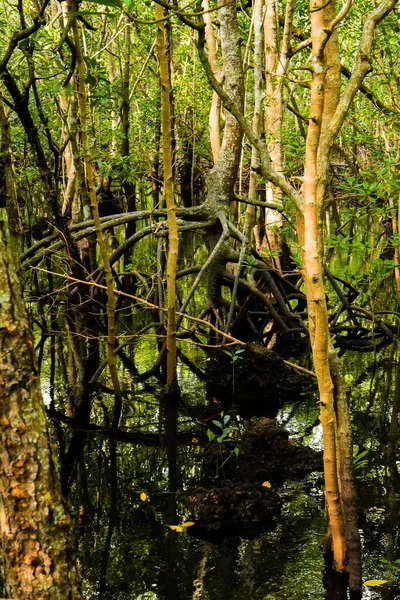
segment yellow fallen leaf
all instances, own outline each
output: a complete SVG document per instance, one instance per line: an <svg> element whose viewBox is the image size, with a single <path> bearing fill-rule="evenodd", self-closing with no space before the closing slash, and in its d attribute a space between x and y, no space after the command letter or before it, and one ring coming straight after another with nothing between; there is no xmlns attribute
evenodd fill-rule
<svg viewBox="0 0 400 600"><path fill-rule="evenodd" d="M192 443L197 444L199 443L199 439L194 437L193 439L192 437Z"/></svg>
<svg viewBox="0 0 400 600"><path fill-rule="evenodd" d="M270 482L268 481L266 481L262 483L262 487L272 488L270 487L272 487Z"/></svg>
<svg viewBox="0 0 400 600"><path fill-rule="evenodd" d="M145 492L142 492L140 495L140 499L143 501L145 501L147 498L147 496Z"/></svg>
<svg viewBox="0 0 400 600"><path fill-rule="evenodd" d="M181 527L190 527L196 524L193 522L183 522L185 523L181 523Z"/></svg>
<svg viewBox="0 0 400 600"><path fill-rule="evenodd" d="M364 582L364 585L367 586L379 586L388 583L389 580L380 580L376 579L374 580L368 580Z"/></svg>
<svg viewBox="0 0 400 600"><path fill-rule="evenodd" d="M169 525L170 529L172 529L174 531L181 532L183 531L183 527L179 525Z"/></svg>

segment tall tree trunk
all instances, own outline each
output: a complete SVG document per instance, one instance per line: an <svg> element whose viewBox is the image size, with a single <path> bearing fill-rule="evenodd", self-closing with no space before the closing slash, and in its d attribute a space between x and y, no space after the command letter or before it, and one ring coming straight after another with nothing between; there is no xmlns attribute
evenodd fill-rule
<svg viewBox="0 0 400 600"><path fill-rule="evenodd" d="M332 350L330 338L324 281L323 260L322 209L325 196L328 160L319 161L319 145L324 116L324 109L326 74L330 65L325 30L327 17L325 13L331 10L323 5L316 10L315 4L311 3L311 20L313 79L311 89L310 119L306 143L306 151L303 194L304 198L304 236L303 269L307 300L310 338L320 397L320 419L323 429L325 494L330 526L335 567L339 571L347 570L347 562L344 520L341 501L337 459L337 424L334 403L334 389L329 364L329 354Z"/></svg>
<svg viewBox="0 0 400 600"><path fill-rule="evenodd" d="M71 521L63 502L58 474L53 459L38 375L33 353L33 342L30 335L27 316L11 255L0 231L0 288L2 292L0 307L0 431L1 453L0 486L0 528L2 539L3 561L6 592L12 598L21 598L25 600L74 600L81 598L75 558L72 548Z"/></svg>
<svg viewBox="0 0 400 600"><path fill-rule="evenodd" d="M166 33L166 28L163 8L157 4L156 9L157 31L157 41L161 88L161 105L162 115L161 119L162 129L163 165L164 179L164 190L167 212L169 240L167 263L167 338L166 342L167 350L167 392L173 394L176 387L176 299L176 279L178 252L178 235L176 214L175 209L173 175L172 145L171 110L170 96L171 88L170 75L167 52Z"/></svg>
<svg viewBox="0 0 400 600"><path fill-rule="evenodd" d="M116 301L113 278L104 235L100 219L99 209L94 186L94 174L91 160L87 130L85 77L83 56L76 17L73 16L72 28L75 46L77 70L78 98L82 152L86 179L81 181L82 187L89 198L98 243L103 264L107 296L107 360L114 392L114 414L112 426L115 430L118 426L122 407L121 391L114 352L116 340L115 323L115 313ZM70 4L73 11L74 5Z"/></svg>
<svg viewBox="0 0 400 600"><path fill-rule="evenodd" d="M262 25L263 21L262 6L261 0L255 0L253 9L254 43L254 110L252 124L254 133L258 136L261 132L263 91L262 88L263 77L262 70ZM251 157L251 166L248 197L251 199L256 200L258 196L258 189L259 155L257 149L253 147ZM249 238L254 221L255 209L254 205L249 204L246 209L245 218L244 235Z"/></svg>
<svg viewBox="0 0 400 600"><path fill-rule="evenodd" d="M21 209L18 202L15 178L15 173L13 164L10 128L7 111L4 103L0 100L0 168L1 178L0 201L0 207L5 207L7 211L7 215L8 229L16 259L22 253L23 245L23 229Z"/></svg>
<svg viewBox="0 0 400 600"><path fill-rule="evenodd" d="M122 75L122 93L121 116L121 128L122 132L121 151L121 156L125 157L129 157L130 153L129 130L130 132L130 72L131 50L131 27L126 27L124 34L124 59ZM124 180L123 187L126 203L127 211L132 212L136 210L136 185L130 180ZM131 221L126 227L126 231L125 235L126 239L130 238L136 232L136 221ZM124 255L124 269L132 262L133 253L133 249Z"/></svg>
<svg viewBox="0 0 400 600"><path fill-rule="evenodd" d="M220 149L220 118L221 102L218 94L213 90L212 99L212 103L209 115L209 130L211 147L214 163L215 163L218 157ZM216 35L214 31L210 12L205 12L203 16L205 27L205 34L207 42L209 60L212 71L218 82L222 82L223 75L218 65L217 48L217 42ZM203 0L202 5L204 11L209 11L209 4L208 0Z"/></svg>

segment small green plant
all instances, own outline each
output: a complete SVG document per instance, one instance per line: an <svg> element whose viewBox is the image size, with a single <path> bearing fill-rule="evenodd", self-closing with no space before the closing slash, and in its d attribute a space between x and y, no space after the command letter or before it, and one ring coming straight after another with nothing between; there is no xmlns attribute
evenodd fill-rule
<svg viewBox="0 0 400 600"><path fill-rule="evenodd" d="M353 465L355 470L364 468L364 467L368 465L368 461L365 457L369 454L369 450L365 450L360 452L359 446L355 445L353 449Z"/></svg>
<svg viewBox="0 0 400 600"><path fill-rule="evenodd" d="M259 263L258 262L252 255L247 255L245 259L244 259L242 263L244 267L250 267L252 268L257 267Z"/></svg>
<svg viewBox="0 0 400 600"><path fill-rule="evenodd" d="M211 429L207 429L207 436L210 443L215 442L219 443L219 453L220 457L216 463L216 480L219 476L219 473L230 458L234 455L238 456L239 452L239 448L235 447L224 460L222 449L222 444L225 442L230 442L234 432L238 431L238 427L228 423L232 420L230 415L226 415L220 420L214 419L212 423L221 430L219 435L215 434Z"/></svg>
<svg viewBox="0 0 400 600"><path fill-rule="evenodd" d="M235 390L235 364L238 360L242 360L244 358L240 355L246 351L242 348L238 348L238 349L227 350L223 350L223 351L230 359L232 367L232 404L234 400Z"/></svg>

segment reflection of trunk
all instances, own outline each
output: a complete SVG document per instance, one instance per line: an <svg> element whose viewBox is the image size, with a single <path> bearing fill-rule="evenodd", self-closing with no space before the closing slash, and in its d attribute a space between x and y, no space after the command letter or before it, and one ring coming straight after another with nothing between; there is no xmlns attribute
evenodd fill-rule
<svg viewBox="0 0 400 600"><path fill-rule="evenodd" d="M325 600L348 600L348 573L343 573L336 571L333 567L333 553L329 550L324 553L325 566L323 578L323 584L326 591Z"/></svg>
<svg viewBox="0 0 400 600"><path fill-rule="evenodd" d="M207 572L207 563L210 551L211 544L208 542L204 542L204 554L201 560L199 565L198 576L193 582L194 591L193 593L192 600L201 600L204 596L205 579Z"/></svg>
<svg viewBox="0 0 400 600"><path fill-rule="evenodd" d="M78 578L74 558L68 546L71 540L70 519L62 500L61 491L56 468L53 462L43 402L33 354L33 345L28 328L28 321L19 284L14 269L11 256L3 241L0 239L0 288L2 292L2 301L0 307L0 349L2 357L0 365L0 427L1 457L0 490L1 516L0 523L6 592L9 597L33 600L43 597L62 600L78 597Z"/></svg>
<svg viewBox="0 0 400 600"><path fill-rule="evenodd" d="M171 110L170 93L171 89L170 72L168 62L166 38L166 29L163 8L158 4L156 8L157 30L157 41L161 87L162 123L163 162L164 176L164 192L166 204L169 236L168 237L169 243L167 261L167 312L168 316L166 345L167 353L167 392L173 394L176 386L176 278L178 251L178 237L177 222L175 210L173 176L172 145Z"/></svg>
<svg viewBox="0 0 400 600"><path fill-rule="evenodd" d="M214 583L215 589L215 596L216 600L225 600L233 595L235 588L237 585L237 577L236 570L239 554L238 549L240 542L240 538L236 537L226 537L223 541L219 550L216 562L216 570Z"/></svg>
<svg viewBox="0 0 400 600"><path fill-rule="evenodd" d="M107 572L110 556L112 538L118 521L118 482L117 459L117 441L111 437L109 441L110 463L110 474L109 478L110 482L110 504L108 516L109 520L106 539L104 545L104 549L101 561L99 580L99 590L100 594L105 594L107 591Z"/></svg>
<svg viewBox="0 0 400 600"><path fill-rule="evenodd" d="M167 394L165 398L166 404L166 432L167 446L168 468L168 487L167 516L168 524L178 524L177 505L176 495L178 490L177 442L177 395ZM177 533L169 528L167 535L166 554L167 552L167 573L165 591L165 596L166 600L174 600L179 597L178 590L177 549Z"/></svg>
<svg viewBox="0 0 400 600"><path fill-rule="evenodd" d="M355 486L355 480L353 464L353 454L352 429L342 365L336 353L332 352L329 358L329 364L333 382L337 423L337 452L338 474L340 485L340 497L344 520L346 546L348 561L348 568L350 572L349 584L353 594L352 598L356 599L355 592L359 591L362 576L361 569L361 547L360 536L357 523L357 496Z"/></svg>

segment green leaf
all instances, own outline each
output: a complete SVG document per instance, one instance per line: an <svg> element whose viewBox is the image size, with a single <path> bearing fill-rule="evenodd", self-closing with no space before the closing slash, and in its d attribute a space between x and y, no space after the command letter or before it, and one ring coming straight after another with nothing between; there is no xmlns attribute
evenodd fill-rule
<svg viewBox="0 0 400 600"><path fill-rule="evenodd" d="M212 423L221 429L223 429L223 427L222 423L216 420L213 420Z"/></svg>
<svg viewBox="0 0 400 600"><path fill-rule="evenodd" d="M215 434L209 429L207 429L207 436L210 442L214 440L215 438Z"/></svg>
<svg viewBox="0 0 400 600"><path fill-rule="evenodd" d="M239 453L239 448L237 447L235 448L234 448L233 452L234 452L237 457Z"/></svg>

